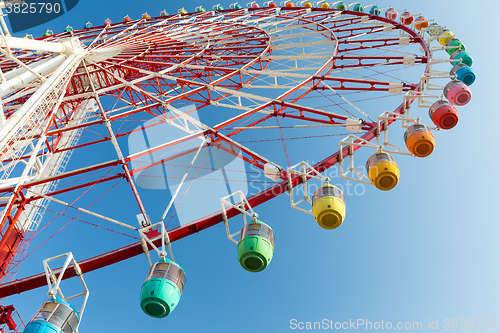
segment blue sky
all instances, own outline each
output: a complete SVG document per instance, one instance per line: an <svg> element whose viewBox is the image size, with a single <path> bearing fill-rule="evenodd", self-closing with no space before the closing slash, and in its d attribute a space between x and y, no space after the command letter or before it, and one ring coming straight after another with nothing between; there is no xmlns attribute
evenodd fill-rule
<svg viewBox="0 0 500 333"><path fill-rule="evenodd" d="M171 315L163 319L150 318L141 312L138 299L140 287L148 271L148 263L143 255L85 275L91 293L79 332L136 332L140 331L219 332L287 332L292 330L291 319L300 322L320 322L324 319L340 322L363 320L373 322L423 322L422 332L428 332L429 321L438 321L441 332L447 319L483 319L500 321L500 270L498 264L500 221L496 210L499 185L497 135L500 118L495 107L497 75L494 59L500 50L493 37L484 37L494 31L500 5L492 0L481 4L482 9L472 9L469 1L454 1L453 5L425 0L417 2L404 1L377 3L380 7L392 4L395 8L423 14L452 30L467 46L467 50L473 57L477 80L471 87L473 94L472 101L460 110L460 122L455 129L436 133L437 148L432 155L423 159L406 157L397 159L402 174L401 181L394 190L385 193L367 185L363 194L346 196L347 215L343 225L338 230L326 231L317 226L312 217L290 208L288 195L283 195L256 208L262 220L271 225L276 233L276 247L272 264L260 274L248 273L238 266L235 245L227 240L223 226L219 225L174 243L176 259L186 271L187 282L180 304ZM27 32L39 37L47 28L60 32L69 24L79 29L89 20L97 26L109 17L116 22L126 15L137 18L146 11L153 15L164 9L173 14L178 8L172 2L82 1L69 14ZM86 228L42 248L21 269L18 278L41 272L43 258L72 250L79 261L78 247L94 247L93 230ZM5 299L4 304L14 304L26 323L46 298L46 287ZM190 11L202 3L187 1L183 5ZM205 8L211 8L212 3L203 3ZM60 209L54 203L48 209ZM113 245L114 235L107 240ZM372 331L360 326L359 331Z"/></svg>

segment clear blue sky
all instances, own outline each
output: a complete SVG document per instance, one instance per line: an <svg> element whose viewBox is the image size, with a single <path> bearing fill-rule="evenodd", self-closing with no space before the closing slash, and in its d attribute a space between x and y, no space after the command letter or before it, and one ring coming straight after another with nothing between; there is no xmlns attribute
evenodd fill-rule
<svg viewBox="0 0 500 333"><path fill-rule="evenodd" d="M497 136L500 119L496 106L498 72L495 60L500 48L494 40L500 5L495 1L485 1L474 7L470 1L456 0L451 6L442 1L398 1L378 3L380 7L390 5L416 13L420 12L452 30L467 46L467 50L473 57L477 81L472 85L473 99L467 106L460 108L460 122L455 129L436 133L437 147L433 154L425 159L399 158L398 164L402 173L401 181L394 190L384 193L368 185L363 195L347 196L347 218L339 229L330 232L319 228L311 217L290 208L288 195L283 195L255 209L263 220L272 225L276 235L276 248L272 264L260 274L249 273L238 267L235 244L228 242L222 224L174 243L175 258L187 272L187 282L180 304L171 315L163 319L153 319L142 313L138 302L139 291L148 270L147 260L142 256L84 275L91 293L79 332L289 332L293 327L289 321L306 322L322 321L345 322L361 319L372 322L422 322L426 333L429 321L439 321L440 332L447 319L500 319L500 269L498 264L500 224L497 207L499 181ZM173 14L179 9L173 2L109 1L81 0L77 7L64 16L28 32L38 37L48 28L60 32L69 24L79 29L89 20L98 26L108 17L117 22L126 14L136 19L146 11L154 16L164 9ZM100 251L94 250L93 229L82 228L80 233L66 236L38 251L20 271L18 278L41 272L43 258L72 250L79 261ZM3 304L14 304L26 322L46 298L46 287L8 298ZM210 9L213 4L188 1L183 4L190 11L201 4ZM80 247L88 248L84 258L78 256ZM60 209L54 203L49 209ZM113 235L108 240L113 245Z"/></svg>

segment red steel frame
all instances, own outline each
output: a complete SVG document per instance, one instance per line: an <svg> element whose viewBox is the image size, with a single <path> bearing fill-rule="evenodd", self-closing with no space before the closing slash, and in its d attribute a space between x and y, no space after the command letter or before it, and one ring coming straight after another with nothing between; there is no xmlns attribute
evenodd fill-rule
<svg viewBox="0 0 500 333"><path fill-rule="evenodd" d="M201 22L211 13L192 14L195 22L187 24L178 22L178 17L173 15L163 28L181 27L185 30L195 28L216 31L230 39L235 35L245 38L245 42L235 40L232 54L227 54L228 48L199 49L155 34L136 34L133 38L121 37L108 44L97 41L93 46L96 51L103 47L117 46L124 50L118 56L88 66L88 74L80 68L75 73L67 88L65 101L61 106L64 116L53 120L46 135L48 150L54 154L111 141L111 136L69 147L59 147L59 142L63 134L81 127L101 126L106 120L99 119L77 126L68 126L72 111L90 96L84 87L91 78L101 92L127 101L132 105L143 105L134 110L108 116L110 122L143 112L158 115L165 113L164 104L186 99L196 105L197 110L209 105L211 101L219 101L229 94L216 98L212 97L211 87L222 87L237 90L256 78L244 79L239 69L251 69L264 70L271 61L260 58L271 54L268 35L253 27L221 22L208 25ZM188 136L175 144L203 135L211 139L210 145L217 146L231 153L238 149L245 161L262 169L267 160L228 139L244 130L239 129L225 135L220 134L220 130L265 108L272 108L274 112L255 121L247 126L254 126L270 118L280 116L326 124L340 124L347 118L293 104L307 93L290 102L282 100L306 85L312 85L312 90L327 89L319 84L324 81L333 84L332 88L341 91L356 90L387 91L387 84L382 82L328 77L329 73L335 69L350 66L367 66L374 65L363 61L367 59L394 64L403 64L403 57L383 57L343 56L341 52L371 47L397 45L399 40L395 38L364 40L361 46L350 48L347 37L366 32L373 32L378 26L349 28L352 24L359 23L363 15L393 25L409 34L411 43L420 43L426 56L416 57L416 63L428 63L429 50L422 37L407 27L384 18L345 10L346 18L340 18L328 27L314 23L338 11L331 9L312 8L314 14L302 19L304 10L299 8L283 8L283 14L277 15L277 19L297 18L297 22L306 25L312 24L320 31L330 34L329 38L338 38L336 53L315 75L303 81L278 98L260 106L201 134ZM15 228L16 221L26 205L41 197L35 196L27 198L26 191L33 186L88 173L98 170L111 170L118 166L127 167L130 162L143 156L139 154L122 160L118 159L61 174L47 179L26 183L15 193L16 199L8 208L4 202L0 206L9 211L0 223L0 276L5 276L8 264L16 254L18 245L23 241L23 234ZM79 262L83 273L107 266L143 253L140 242ZM169 231L170 241L176 241L222 222L221 213L216 213ZM110 34L119 32L137 23L137 29L148 31L148 24L162 21L166 18L155 18L147 22L139 21L113 24L106 29L101 27L77 31L73 34L84 40L92 40L106 32ZM4 297L46 285L44 273L0 285L0 297ZM203 70L179 66L176 71L169 72L169 77L176 77L175 81L168 81L161 77L154 78L154 83L137 83L134 88L127 87L126 81L133 81L145 75L143 71L156 72L173 65L199 64L203 64ZM253 208L287 191L286 173L283 171L281 182L247 199ZM111 180L126 178L125 172L119 172L95 181L84 182L75 186L64 188L45 194L51 196ZM314 165L315 169L322 172L339 162L339 151ZM180 87L179 94L164 102L147 93L148 87L161 94L167 90ZM376 123L364 122L361 128L366 132L361 138L370 142L376 135L377 129ZM225 62L225 66L204 66L203 62L214 57ZM275 11L262 9L256 10L248 9L255 19ZM244 14L243 10L226 10L221 12L229 18ZM9 107L26 100L28 95L5 106L7 118L11 115ZM194 151L188 150L155 163L163 163ZM351 65L336 66L337 59L357 61ZM0 61L3 72L15 66L7 61ZM417 84L404 84L403 91L418 90ZM228 219L239 214L236 209L229 209L227 213ZM291 179L293 187L303 182L299 176ZM75 277L75 272L70 267L63 278ZM11 195L12 188L0 189L0 195ZM154 164L129 170L132 175ZM120 137L132 134L133 130L115 134ZM344 158L348 156L347 147L340 152ZM156 149L164 149L174 144L168 143ZM299 117L286 110L300 111ZM403 113L402 104L394 112Z"/></svg>

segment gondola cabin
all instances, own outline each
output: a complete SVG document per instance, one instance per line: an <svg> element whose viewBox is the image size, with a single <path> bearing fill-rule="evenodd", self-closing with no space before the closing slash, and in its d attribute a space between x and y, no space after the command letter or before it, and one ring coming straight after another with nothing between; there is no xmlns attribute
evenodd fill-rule
<svg viewBox="0 0 500 333"><path fill-rule="evenodd" d="M471 56L468 52L461 50L456 50L450 57L450 59L457 60L453 62L453 64L457 64L457 62L459 62L465 64L470 67L472 66L473 62L473 60Z"/></svg>
<svg viewBox="0 0 500 333"><path fill-rule="evenodd" d="M370 9L369 13L372 15L379 16L381 12L381 11L378 6L374 6Z"/></svg>
<svg viewBox="0 0 500 333"><path fill-rule="evenodd" d="M446 46L446 43L450 40L455 37L455 34L447 29L442 29L439 35L438 41L442 46Z"/></svg>
<svg viewBox="0 0 500 333"><path fill-rule="evenodd" d="M341 2L337 5L337 8L335 9L340 10L347 10L347 5L345 3Z"/></svg>
<svg viewBox="0 0 500 333"><path fill-rule="evenodd" d="M312 213L318 225L325 229L334 229L340 226L345 218L346 208L343 192L338 188L329 184L325 184L314 192L312 200Z"/></svg>
<svg viewBox="0 0 500 333"><path fill-rule="evenodd" d="M471 99L472 93L469 87L460 80L452 80L444 88L443 92L445 96L451 104L455 105L460 106L466 105Z"/></svg>
<svg viewBox="0 0 500 333"><path fill-rule="evenodd" d="M162 318L168 316L175 308L179 302L181 297L186 280L186 276L184 270L176 263L166 258L160 260L152 266L146 279L142 286L140 296L140 305L142 310L148 315L155 318Z"/></svg>
<svg viewBox="0 0 500 333"><path fill-rule="evenodd" d="M474 82L476 77L474 71L468 66L465 64L461 63L456 65L450 70L450 75L452 76L456 76L456 80L457 79L461 81L468 86L472 85Z"/></svg>
<svg viewBox="0 0 500 333"><path fill-rule="evenodd" d="M403 12L401 15L400 19L401 23L405 25L409 25L413 22L414 18L414 16L409 12Z"/></svg>
<svg viewBox="0 0 500 333"><path fill-rule="evenodd" d="M376 153L370 157L367 161L366 166L368 177L373 185L374 185L379 189L385 191L393 189L397 184L399 180L399 169L395 162L393 156L387 153Z"/></svg>
<svg viewBox="0 0 500 333"><path fill-rule="evenodd" d="M435 140L433 135L430 131L425 125L421 124L415 124L409 127L408 127L404 134L404 140L407 147L410 152L414 155L418 157L425 157L429 155L433 152L435 145Z"/></svg>
<svg viewBox="0 0 500 333"><path fill-rule="evenodd" d="M362 5L358 4L356 4L353 9L353 11L363 13L364 11L364 7Z"/></svg>
<svg viewBox="0 0 500 333"><path fill-rule="evenodd" d="M424 28L428 28L429 26L429 21L424 17L423 16L419 16L415 21L414 25L416 29L420 31Z"/></svg>
<svg viewBox="0 0 500 333"><path fill-rule="evenodd" d="M446 51L450 56L455 52L459 50L460 50L464 51L466 48L465 44L463 42L456 38L451 38L446 44L447 48Z"/></svg>
<svg viewBox="0 0 500 333"><path fill-rule="evenodd" d="M426 30L427 33L431 36L439 36L440 34L443 30L443 28L436 23L431 23Z"/></svg>
<svg viewBox="0 0 500 333"><path fill-rule="evenodd" d="M252 272L259 272L263 270L268 266L272 259L274 251L274 231L266 224L257 220L247 224L242 228L237 248L238 258L241 266L246 270Z"/></svg>
<svg viewBox="0 0 500 333"><path fill-rule="evenodd" d="M386 18L395 21L397 19L398 15L397 9L391 8L386 11L385 16Z"/></svg>
<svg viewBox="0 0 500 333"><path fill-rule="evenodd" d="M72 307L69 303L65 302L59 298L54 299L50 299L41 306L35 315L27 325L23 333L70 333L76 330L80 320L80 316L77 310Z"/></svg>
<svg viewBox="0 0 500 333"><path fill-rule="evenodd" d="M429 116L433 122L436 126L442 129L450 129L456 126L459 120L459 115L456 109L446 101L442 100L439 100L432 104L432 105L429 109Z"/></svg>

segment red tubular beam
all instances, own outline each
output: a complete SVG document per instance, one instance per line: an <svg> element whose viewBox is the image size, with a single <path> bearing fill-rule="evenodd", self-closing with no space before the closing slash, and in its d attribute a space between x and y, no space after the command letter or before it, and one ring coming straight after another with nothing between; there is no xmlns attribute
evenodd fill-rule
<svg viewBox="0 0 500 333"><path fill-rule="evenodd" d="M8 265L17 252L17 247L23 238L23 233L15 227L7 237L3 237L6 239L4 246L0 250L0 261L2 264L0 267L0 275L4 275Z"/></svg>

